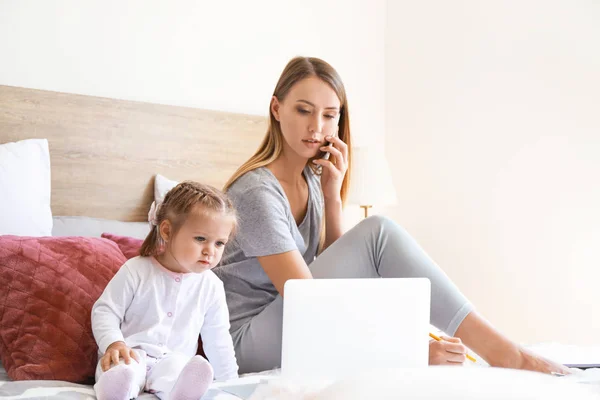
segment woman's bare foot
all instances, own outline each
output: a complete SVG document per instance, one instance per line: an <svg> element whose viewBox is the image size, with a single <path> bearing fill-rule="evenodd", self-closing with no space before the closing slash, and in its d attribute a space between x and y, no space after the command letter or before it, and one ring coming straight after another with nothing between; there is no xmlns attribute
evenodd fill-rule
<svg viewBox="0 0 600 400"><path fill-rule="evenodd" d="M464 344L478 354L492 366L496 367L529 370L545 373L551 373L570 374L569 368L540 356L518 345L502 334L480 315L474 310L465 318L457 330L455 336L461 338Z"/></svg>
<svg viewBox="0 0 600 400"><path fill-rule="evenodd" d="M545 373L556 373L563 374L567 375L571 373L569 369L563 365L559 364L555 362L542 357L526 349L522 348L520 349L521 357L521 364L516 368L521 369L535 371Z"/></svg>

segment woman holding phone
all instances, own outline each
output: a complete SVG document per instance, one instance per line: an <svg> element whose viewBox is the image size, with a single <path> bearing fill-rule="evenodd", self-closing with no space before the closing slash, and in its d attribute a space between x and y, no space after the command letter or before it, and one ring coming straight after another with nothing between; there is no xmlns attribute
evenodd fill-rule
<svg viewBox="0 0 600 400"><path fill-rule="evenodd" d="M284 283L289 279L332 278L425 277L430 279L432 288L431 323L451 336L442 341L430 341L430 364L463 365L467 352L463 342L493 366L552 372L566 372L565 368L529 352L503 336L476 312L473 306L445 274L406 231L389 219L377 216L367 218L343 235L342 228L342 209L348 190L351 161L351 134L348 102L341 78L329 64L317 58L296 57L285 68L275 88L270 106L268 131L257 152L237 170L225 187L237 210L240 222L238 233L225 250L221 265L213 271L224 281L230 313L231 330L240 373L255 372L280 367Z"/></svg>

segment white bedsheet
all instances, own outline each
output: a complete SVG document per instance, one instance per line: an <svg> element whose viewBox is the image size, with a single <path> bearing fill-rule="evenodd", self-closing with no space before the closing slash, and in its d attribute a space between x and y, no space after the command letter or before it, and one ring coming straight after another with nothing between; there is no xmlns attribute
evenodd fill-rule
<svg viewBox="0 0 600 400"><path fill-rule="evenodd" d="M44 381L40 380L24 381L11 381L0 363L0 400L9 400L95 400L96 398L92 385L83 385L60 381ZM264 373L250 375L225 382L215 382L203 398L203 400L240 400L240 398L247 398L259 383L277 374L277 371L268 371ZM140 400L148 400L157 399L157 397L148 393L144 393L137 398ZM234 395L239 393L242 397Z"/></svg>
<svg viewBox="0 0 600 400"><path fill-rule="evenodd" d="M409 397L413 399L438 399L438 397L426 397L423 390L428 387L425 382L435 382L438 386L444 383L443 377L447 377L446 386L451 382L450 375L456 373L456 384L447 388L444 400L455 399L510 399L545 400L563 398L567 400L577 400L600 399L600 368L583 371L578 370L572 375L561 377L542 376L543 381L532 379L527 374L502 375L502 370L482 375L481 369L489 369L479 363L470 365L466 368L452 368L438 376L435 368L425 369L406 383L401 377L407 371L402 371L362 379L363 386L355 388L358 394L365 386L369 386L370 393L378 398L385 399L386 391L392 391L397 394L399 390L420 390L422 397ZM233 381L215 383L202 400L236 400L249 398L253 400L302 400L308 392L315 395L314 400L336 399L341 397L323 397L343 388L335 387L321 396L315 394L315 387L304 387L300 384L280 381L278 369L257 374L249 374ZM0 363L0 400L35 400L39 399L96 400L92 385L81 385L59 381L28 381L12 382L9 378ZM540 382L544 384L556 382L562 382L575 390L583 388L592 394L576 399L569 397L548 397L543 391L545 386L540 386ZM482 397L483 384L495 387L493 391L489 391L489 395L502 395L501 391L505 386L510 387L511 382L515 385L532 385L526 392L524 387L520 394L535 393L528 397L519 397L519 391L508 397ZM558 353L560 344L530 346L548 357L550 349ZM154 395L144 393L137 399L144 400L157 399ZM576 354L581 350L573 346L564 346L561 354L568 356L567 349L577 349ZM465 387L480 397L464 397ZM453 398L451 391L454 386L462 393ZM421 379L420 386L413 386Z"/></svg>

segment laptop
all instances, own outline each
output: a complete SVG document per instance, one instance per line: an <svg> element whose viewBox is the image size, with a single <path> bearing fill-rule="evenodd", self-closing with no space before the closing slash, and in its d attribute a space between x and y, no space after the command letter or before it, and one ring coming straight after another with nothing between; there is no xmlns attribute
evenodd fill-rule
<svg viewBox="0 0 600 400"><path fill-rule="evenodd" d="M311 279L287 280L284 290L281 376L286 379L308 381L328 381L347 377L364 372L372 372L378 369L427 367L428 363L431 289L429 280L425 278L376 278L372 279Z"/></svg>

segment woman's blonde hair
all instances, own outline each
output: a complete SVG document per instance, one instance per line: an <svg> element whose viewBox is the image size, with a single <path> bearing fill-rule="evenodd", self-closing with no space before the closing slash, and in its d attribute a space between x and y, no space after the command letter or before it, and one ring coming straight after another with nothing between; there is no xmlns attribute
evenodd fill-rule
<svg viewBox="0 0 600 400"><path fill-rule="evenodd" d="M191 181L184 181L177 185L167 193L162 203L157 206L156 216L151 223L154 225L142 244L140 251L140 256L155 256L160 254L164 250L165 243L159 232L159 228L162 222L167 220L171 223L172 229L172 234L175 235L181 227L189 214L196 205L202 206L204 211L215 212L227 217L231 218L233 224L232 233L234 233L237 227L237 219L235 210L231 201L225 193L211 186Z"/></svg>
<svg viewBox="0 0 600 400"><path fill-rule="evenodd" d="M309 77L317 77L327 84L334 90L340 101L340 114L338 136L348 147L348 169L344 178L340 192L342 204L345 204L346 199L349 188L351 159L351 140L348 103L344 86L340 77L333 67L321 59L309 57L296 57L289 61L282 73L276 86L273 94L280 102L284 100L292 87L298 82ZM267 165L275 161L281 153L283 148L283 138L280 123L275 118L269 106L269 126L265 137L255 154L238 169L224 186L225 192L240 177L248 172ZM315 173L319 173L316 165L312 163L312 159L307 163ZM322 153L315 157L322 157Z"/></svg>

